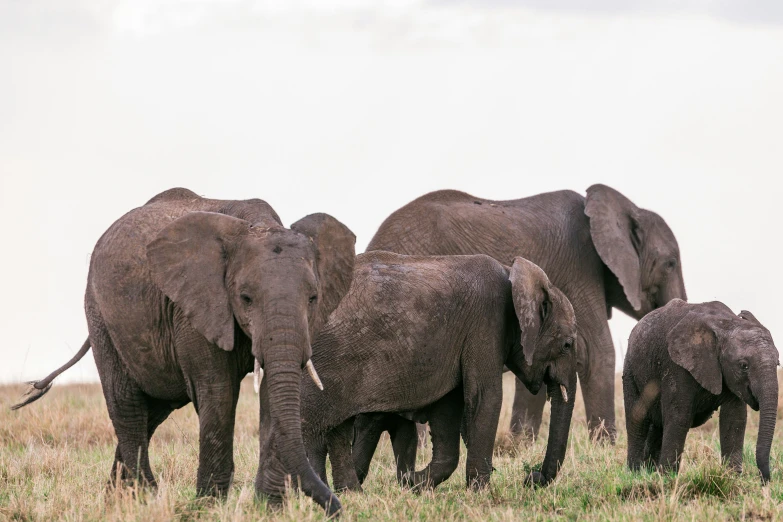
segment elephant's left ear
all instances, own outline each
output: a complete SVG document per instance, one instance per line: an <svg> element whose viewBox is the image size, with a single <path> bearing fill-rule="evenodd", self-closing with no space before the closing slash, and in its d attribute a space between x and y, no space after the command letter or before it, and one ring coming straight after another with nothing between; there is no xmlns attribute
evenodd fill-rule
<svg viewBox="0 0 783 522"><path fill-rule="evenodd" d="M522 349L525 360L528 365L532 364L533 358L541 328L548 315L552 313L552 302L548 293L549 279L540 267L528 260L518 256L514 261L509 273L509 277L512 288L512 300L521 331L521 339Z"/></svg>
<svg viewBox="0 0 783 522"><path fill-rule="evenodd" d="M319 282L319 303L316 321L313 332L318 332L332 312L337 306L348 290L352 279L355 256L355 246L356 236L343 224L328 214L316 213L305 217L291 225L291 229L312 238L315 249L316 269Z"/></svg>
<svg viewBox="0 0 783 522"><path fill-rule="evenodd" d="M702 314L692 311L682 318L679 322L667 335L668 352L674 362L688 371L699 384L711 393L717 395L721 394L723 377L720 365L717 341L717 335L714 329Z"/></svg>
<svg viewBox="0 0 783 522"><path fill-rule="evenodd" d="M588 188L586 197L585 214L589 217L591 237L597 252L602 260L616 276L621 284L628 300L635 310L640 310L642 305L641 273L639 255L637 251L643 239L636 217L641 209L619 192L605 185L597 184Z"/></svg>

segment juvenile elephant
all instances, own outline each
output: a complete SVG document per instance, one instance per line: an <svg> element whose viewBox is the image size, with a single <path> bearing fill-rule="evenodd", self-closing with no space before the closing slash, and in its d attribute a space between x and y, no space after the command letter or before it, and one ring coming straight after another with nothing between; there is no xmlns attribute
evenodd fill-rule
<svg viewBox="0 0 783 522"><path fill-rule="evenodd" d="M312 214L284 229L275 211L263 200L226 201L203 198L184 188L165 191L117 220L97 242L91 260L84 305L90 334L79 356L92 347L108 409L118 440L111 476L138 477L150 485L156 485L147 454L150 437L172 411L192 401L199 416L200 439L197 493L226 495L234 472L233 445L235 414L241 379L255 368L267 372L259 405L267 422L274 426L275 466L261 474L266 465L263 442L256 485L257 493L279 496L286 474L294 475L304 491L333 514L341 504L308 464L301 437L299 405L302 369L307 368L316 381L309 344L349 287L353 267L355 236L343 225L326 214ZM75 362L77 358L42 381L33 384L32 393L23 405L44 395L55 376Z"/></svg>
<svg viewBox="0 0 783 522"><path fill-rule="evenodd" d="M572 191L558 191L510 201L491 201L453 190L435 191L414 200L391 214L378 229L367 250L382 250L414 255L486 254L507 265L517 256L522 256L540 266L555 285L563 291L573 305L578 325L578 372L591 434L615 440L614 392L615 354L608 323L612 308L616 308L637 319L674 298L686 299L678 245L674 235L663 219L655 213L638 207L617 191L604 185L592 185L584 196ZM535 396L518 382L512 417L512 432L538 435L545 399L543 392Z"/></svg>
<svg viewBox="0 0 783 522"><path fill-rule="evenodd" d="M553 286L540 268L523 258L516 258L510 268L487 256L407 256L377 251L357 256L351 288L313 345L313 359L325 384L322 393L310 382L302 381L302 430L309 458L324 481L326 455L330 454L335 489L360 489L351 454L354 416L370 412L395 412L432 423L433 460L427 469L409 478L417 485L433 487L450 476L458 464L460 428L463 418L468 451L466 471L468 485L475 488L487 485L492 467L492 455L502 399L502 374L505 364L535 393L545 383L552 402L552 417L547 452L541 471L528 478L542 484L554 479L566 451L576 385L576 320L568 299Z"/></svg>
<svg viewBox="0 0 783 522"><path fill-rule="evenodd" d="M688 430L704 423L720 408L719 430L722 459L734 470L741 471L747 411L746 404L761 413L756 450L756 461L764 483L770 479L769 456L776 421L778 394L777 368L779 355L769 332L750 312L743 311L737 316L721 302L688 304L680 300L674 300L661 309L650 314L637 324L630 336L623 372L623 387L628 437L628 466L635 470L646 464L677 472Z"/></svg>

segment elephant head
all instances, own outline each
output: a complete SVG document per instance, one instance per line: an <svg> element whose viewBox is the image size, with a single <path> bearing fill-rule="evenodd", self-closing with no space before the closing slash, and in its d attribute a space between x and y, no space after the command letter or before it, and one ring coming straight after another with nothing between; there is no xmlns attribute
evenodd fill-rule
<svg viewBox="0 0 783 522"><path fill-rule="evenodd" d="M540 267L522 257L516 257L509 272L514 312L520 329L519 345L513 349L506 366L514 372L531 392L535 394L545 382L552 405L549 439L545 459L540 473L533 474L528 478L537 484L546 484L555 478L566 451L576 389L576 347L577 331L575 314L571 303L561 291L553 285Z"/></svg>
<svg viewBox="0 0 783 522"><path fill-rule="evenodd" d="M730 309L719 301L692 306L688 312L667 335L667 350L674 362L688 371L699 384L711 393L717 395L721 394L724 386L756 411L760 411L760 420L756 451L756 461L764 483L770 479L769 460L770 450L776 422L778 394L777 367L779 363L779 354L768 330L747 310L735 316ZM682 301L674 301L668 306L686 306Z"/></svg>
<svg viewBox="0 0 783 522"><path fill-rule="evenodd" d="M614 306L637 319L675 298L687 300L682 273L680 255L676 238L666 223L658 214L638 207L619 192L607 186L598 184L587 189L585 210L590 222L590 234L597 252L604 263L615 277L621 287L615 293L608 289L607 312L611 317L610 307ZM617 281L609 280L607 287L617 286Z"/></svg>
<svg viewBox="0 0 783 522"><path fill-rule="evenodd" d="M314 379L318 381L310 359L312 353L310 342L349 287L353 269L355 236L349 229L330 216L321 213L307 216L287 229L281 226L256 226L248 221L217 213L192 211L163 229L146 249L153 279L166 296L182 310L194 328L220 349L231 351L243 337L249 341L256 364L266 375L264 403L277 431L276 455L285 472L298 477L303 490L324 506L339 510L340 503L315 474L307 461L302 443L299 403L301 370L307 367Z"/></svg>

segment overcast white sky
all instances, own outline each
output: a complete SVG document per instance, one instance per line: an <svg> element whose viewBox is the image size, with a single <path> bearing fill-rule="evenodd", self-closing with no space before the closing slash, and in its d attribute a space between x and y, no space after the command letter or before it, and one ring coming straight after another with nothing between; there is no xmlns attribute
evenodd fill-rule
<svg viewBox="0 0 783 522"><path fill-rule="evenodd" d="M680 242L687 290L692 301L720 299L736 311L749 308L783 343L780 197L783 156L783 3L700 0L655 2L604 0L596 2L486 1L324 2L80 0L0 0L0 219L2 234L0 265L0 382L41 378L68 359L88 335L82 306L90 253L99 236L118 217L164 189L181 185L213 198L265 198L288 224L316 210L331 213L355 231L360 253L384 218L399 206L432 189L457 188L485 198L510 199L566 188L582 193L592 183L606 183L667 220ZM91 355L57 382L97 379ZM611 326L620 351L634 322L617 312Z"/></svg>

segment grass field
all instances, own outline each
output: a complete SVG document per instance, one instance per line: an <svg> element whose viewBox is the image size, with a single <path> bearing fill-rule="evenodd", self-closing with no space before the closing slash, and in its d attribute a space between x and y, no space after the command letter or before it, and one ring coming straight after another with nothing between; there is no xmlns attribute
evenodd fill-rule
<svg viewBox="0 0 783 522"><path fill-rule="evenodd" d="M518 520L522 519L651 520L783 520L783 439L778 428L772 452L772 483L763 489L758 478L754 454L758 414L750 411L745 447L745 470L741 476L725 471L719 464L717 415L703 426L690 432L679 477L632 473L625 468L626 444L619 377L617 394L619 436L616 446L594 445L588 438L582 401L577 401L566 464L555 482L549 488L534 490L522 486L527 470L541 462L546 447L546 425L535 444L510 444L507 435L509 412L505 403L500 427L491 486L487 491L475 493L464 490L464 446L461 465L452 477L433 492L417 495L400 489L395 480L389 439L384 439L363 492L343 494L344 520ZM257 465L257 402L249 379L245 379L239 405L235 441L236 476L229 498L223 502L195 498L198 438L196 415L190 405L174 413L156 432L150 449L152 466L161 487L155 493L105 488L116 443L99 384L56 386L45 398L15 413L8 410L24 390L24 386L0 386L0 520L323 520L323 511L308 498L292 494L281 509L272 510L254 499L253 482ZM511 376L506 374L506 392L514 388ZM429 456L429 445L420 458L422 465Z"/></svg>

